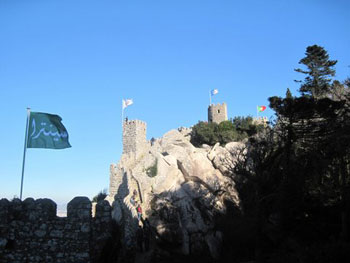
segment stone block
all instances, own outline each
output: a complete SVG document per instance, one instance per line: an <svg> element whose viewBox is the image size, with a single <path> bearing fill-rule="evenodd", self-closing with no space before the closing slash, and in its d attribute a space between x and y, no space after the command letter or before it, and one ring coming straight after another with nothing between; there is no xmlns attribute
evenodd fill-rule
<svg viewBox="0 0 350 263"><path fill-rule="evenodd" d="M35 210L32 212L36 212L38 214L32 216L42 220L53 219L56 217L57 210L57 206L55 202L49 199L45 199L39 199L35 200Z"/></svg>
<svg viewBox="0 0 350 263"><path fill-rule="evenodd" d="M99 202L98 202L96 206L96 216L97 218L107 216L105 215L111 214L111 207L108 201L104 200L103 200Z"/></svg>
<svg viewBox="0 0 350 263"><path fill-rule="evenodd" d="M8 215L8 211L10 203L7 199L1 199L0 202L0 224L6 224L7 222Z"/></svg>
<svg viewBox="0 0 350 263"><path fill-rule="evenodd" d="M91 201L86 197L76 197L70 201L67 206L67 217L70 219L80 219L78 220L85 219L89 219L91 218L91 214L92 206Z"/></svg>

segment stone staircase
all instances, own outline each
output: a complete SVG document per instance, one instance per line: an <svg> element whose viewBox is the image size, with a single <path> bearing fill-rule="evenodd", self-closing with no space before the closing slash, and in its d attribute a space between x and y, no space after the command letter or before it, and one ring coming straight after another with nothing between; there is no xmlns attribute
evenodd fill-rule
<svg viewBox="0 0 350 263"><path fill-rule="evenodd" d="M134 170L137 164L140 163L145 156L143 153L142 155L137 158L133 163L133 164L128 166L128 191L129 189L128 203L133 207L131 203L130 204L130 199L132 195L134 190L137 190L138 194L138 198L141 202L140 203L142 209L144 212L144 197L142 191L142 187L140 181L132 174L132 170ZM137 211L136 213L136 218L137 216ZM136 207L134 210L136 211Z"/></svg>
<svg viewBox="0 0 350 263"><path fill-rule="evenodd" d="M126 173L128 184L125 186L127 187L126 191L129 195L126 195L122 201L123 203L123 220L122 225L123 223L124 237L125 245L130 248L131 248L136 246L136 232L138 228L139 223L140 223L137 218L137 212L136 208L130 201L130 199L135 189L139 192L136 179L131 176L130 172Z"/></svg>
<svg viewBox="0 0 350 263"><path fill-rule="evenodd" d="M135 189L137 191L139 203L143 211L145 206L144 199L142 193L142 187L137 177L132 174L132 170L136 167L139 162L141 162L144 157L144 154L134 161L129 161L127 156L122 165L118 165L112 168L116 170L114 173L118 172L120 175L115 183L114 187L116 192L115 201L118 203L121 210L119 214L120 218L119 224L122 226L124 243L127 248L132 248L136 246L136 233L138 226L141 222L138 221L136 208L130 201ZM127 165L127 171L124 170L124 165Z"/></svg>
<svg viewBox="0 0 350 263"><path fill-rule="evenodd" d="M133 181L130 177L128 181L130 183L127 186L129 194L123 200L124 205L129 209L133 218L137 218L137 213L136 208L130 201L130 199L133 193L134 189L138 190L139 189L135 188L135 182L133 185L132 181Z"/></svg>

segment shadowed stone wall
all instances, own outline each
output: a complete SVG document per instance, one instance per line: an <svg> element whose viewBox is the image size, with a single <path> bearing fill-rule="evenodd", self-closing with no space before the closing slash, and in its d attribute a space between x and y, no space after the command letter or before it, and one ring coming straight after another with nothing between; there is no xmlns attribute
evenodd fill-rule
<svg viewBox="0 0 350 263"><path fill-rule="evenodd" d="M109 190L109 195L112 199L112 203L114 199L114 196L117 192L119 186L121 185L124 172L119 163L117 164L111 164L110 167L110 171Z"/></svg>
<svg viewBox="0 0 350 263"><path fill-rule="evenodd" d="M86 197L76 197L67 205L67 217L56 217L56 203L49 199L36 199L28 198L23 201L15 199L11 202L6 199L0 199L0 263L27 263L48 262L57 263L92 263L97 261L105 243L108 239L111 225L111 207L107 201L102 201L97 204L95 217L91 217L91 201Z"/></svg>

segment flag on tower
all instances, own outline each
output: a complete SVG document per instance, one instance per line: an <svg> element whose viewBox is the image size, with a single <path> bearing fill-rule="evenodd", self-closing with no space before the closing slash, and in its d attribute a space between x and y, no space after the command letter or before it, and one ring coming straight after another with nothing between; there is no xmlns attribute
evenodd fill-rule
<svg viewBox="0 0 350 263"><path fill-rule="evenodd" d="M212 91L211 89L211 94L212 96L218 94L218 89L213 89Z"/></svg>
<svg viewBox="0 0 350 263"><path fill-rule="evenodd" d="M257 106L258 112L263 112L266 108L266 106Z"/></svg>
<svg viewBox="0 0 350 263"><path fill-rule="evenodd" d="M122 108L124 109L129 106L133 104L133 100L132 99L128 99L124 100L123 98L122 104L123 102Z"/></svg>

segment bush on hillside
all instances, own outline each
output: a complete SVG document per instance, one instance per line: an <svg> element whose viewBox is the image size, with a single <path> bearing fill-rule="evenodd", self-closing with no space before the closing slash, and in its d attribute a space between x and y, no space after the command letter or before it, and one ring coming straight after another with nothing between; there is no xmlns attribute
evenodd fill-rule
<svg viewBox="0 0 350 263"><path fill-rule="evenodd" d="M224 121L219 124L215 123L202 122L202 120L193 126L191 134L191 142L194 146L198 147L203 144L214 145L218 142L222 145L224 145L229 142L236 141L240 141L251 136L255 134L263 129L263 125L257 125L253 124L253 118L249 116L247 117L236 117L233 119L228 121Z"/></svg>
<svg viewBox="0 0 350 263"><path fill-rule="evenodd" d="M154 177L156 176L158 172L157 167L157 162L158 164L157 160L156 160L153 165L147 168L146 170L146 174L150 177Z"/></svg>
<svg viewBox="0 0 350 263"><path fill-rule="evenodd" d="M92 202L98 202L104 200L107 196L107 189L104 189L100 191L97 195L93 197Z"/></svg>
<svg viewBox="0 0 350 263"><path fill-rule="evenodd" d="M238 132L243 139L254 135L263 130L264 126L265 125L260 124L258 125L253 123L253 119L251 116L245 117L239 116L232 119L232 122Z"/></svg>

